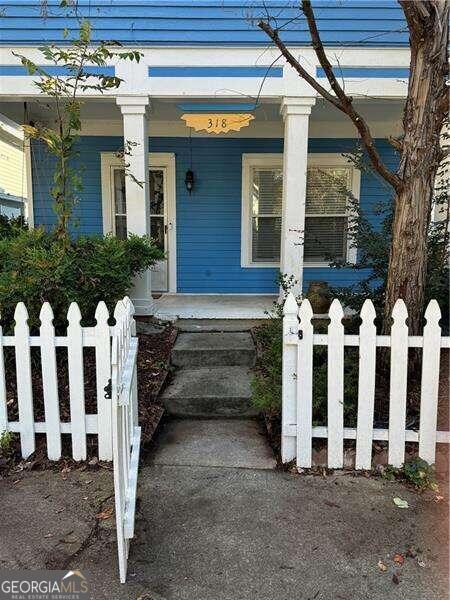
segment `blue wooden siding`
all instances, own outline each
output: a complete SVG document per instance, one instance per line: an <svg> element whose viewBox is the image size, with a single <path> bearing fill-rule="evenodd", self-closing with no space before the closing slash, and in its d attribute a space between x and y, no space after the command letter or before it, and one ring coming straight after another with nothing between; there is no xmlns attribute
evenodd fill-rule
<svg viewBox="0 0 450 600"><path fill-rule="evenodd" d="M195 175L195 190L191 196L187 193L184 183L185 171L190 168L189 138L150 138L150 147L152 152L174 152L176 156L177 230L177 267L178 291L186 293L272 293L276 291L276 268L244 268L240 267L241 225L241 178L243 153L282 152L283 143L280 139L204 138L192 139L193 168ZM84 189L82 199L74 211L78 223L73 232L87 234L102 233L100 152L115 151L124 143L120 137L93 137L83 137L80 143L80 155L76 165L83 170ZM49 197L52 162L40 146L33 146L33 190L35 223L50 226L55 221ZM371 174L362 173L360 202L375 223L378 218L373 209L390 194L380 181ZM337 285L347 285L361 277L363 273L348 269L305 268L304 277L306 287L311 280L325 280ZM309 152L343 152L355 148L355 139L311 139ZM394 154L387 142L379 140L378 145L387 164L393 166L395 162Z"/></svg>
<svg viewBox="0 0 450 600"><path fill-rule="evenodd" d="M129 45L149 46L156 45L228 45L248 46L268 44L266 35L257 28L256 21L267 14L266 10L277 18L277 25L282 28L283 39L290 44L307 45L310 41L305 21L302 17L297 3L279 0L160 0L77 0L78 15L89 18L94 28L93 35L95 40L113 39ZM402 10L395 0L313 0L318 26L324 42L329 45L406 46L408 42L408 33ZM69 39L77 29L77 19L65 17L66 12L58 7L60 0L47 0L46 18L42 18L41 3L36 0L0 0L0 43L4 45L34 45L45 42L64 42L62 34L64 28L69 29Z"/></svg>

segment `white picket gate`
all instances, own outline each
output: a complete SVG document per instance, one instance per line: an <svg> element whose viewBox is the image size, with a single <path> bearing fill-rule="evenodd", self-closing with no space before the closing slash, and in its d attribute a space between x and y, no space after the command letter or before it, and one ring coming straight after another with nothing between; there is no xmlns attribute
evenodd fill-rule
<svg viewBox="0 0 450 600"><path fill-rule="evenodd" d="M15 327L13 336L3 336L0 326L0 435L5 431L19 433L22 455L25 459L36 450L35 434L42 433L46 435L47 456L51 460L60 460L62 453L61 434L70 434L72 442L72 458L84 461L87 457L86 434L98 434L98 456L100 460L113 460L116 518L120 581L125 583L129 543L133 538L141 429L138 425L137 362L138 343L134 319L134 308L129 298L125 298L117 303L114 313L116 325L108 326L109 313L104 302L98 304L95 315L96 323L95 327L81 327L81 311L75 302L70 305L67 315L68 323L67 336L56 336L53 324L53 312L49 303L44 303L40 311L40 336L30 336L27 309L23 303L18 304L15 311ZM69 386L70 422L62 422L60 418L56 350L61 347L67 347ZM15 348L18 413L18 421L8 420L6 375L3 348L9 346ZM97 414L86 414L85 407L83 350L87 346L95 349L96 392ZM34 421L31 352L32 347L40 347L45 421Z"/></svg>
<svg viewBox="0 0 450 600"><path fill-rule="evenodd" d="M392 312L393 323L390 336L376 335L375 310L371 301L366 299L360 314L362 321L358 335L346 335L342 321L343 308L337 299L332 302L329 312L330 321L327 334L314 333L312 321L313 313L309 300L304 300L299 307L293 295L289 293L284 306L283 331L282 411L282 461L287 462L296 459L297 468L310 468L312 464L312 438L327 438L327 464L329 468L342 468L344 463L344 439L356 440L355 469L371 469L372 441L388 441L388 463L399 468L405 460L405 442L419 442L418 455L432 465L435 460L436 442L450 443L450 432L437 430L438 389L441 348L450 348L450 338L441 336L440 320L441 312L435 299L430 302L425 313L426 323L422 336L408 336L407 311L404 301L398 300ZM374 428L374 406L376 378L376 347L390 347L389 429ZM419 431L406 429L406 413L408 365L408 348L423 348ZM358 406L356 428L344 428L344 347L359 347ZM314 379L313 351L315 346L327 346L327 426L313 426L313 409Z"/></svg>
<svg viewBox="0 0 450 600"><path fill-rule="evenodd" d="M117 304L114 315L116 322L115 331L112 342L112 427L115 503L119 569L121 583L126 582L127 563L130 541L134 535L134 527L141 429L138 424L138 406L136 361L137 357L138 341L135 335L135 325L133 317L134 309L130 300L126 298Z"/></svg>

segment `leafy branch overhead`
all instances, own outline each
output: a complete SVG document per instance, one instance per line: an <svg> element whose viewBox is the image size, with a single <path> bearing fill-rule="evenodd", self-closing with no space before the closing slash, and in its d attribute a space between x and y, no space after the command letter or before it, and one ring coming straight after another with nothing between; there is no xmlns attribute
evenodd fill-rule
<svg viewBox="0 0 450 600"><path fill-rule="evenodd" d="M300 5L307 24L312 46L329 85L329 90L307 70L282 40L276 17L268 15L257 23L277 47L289 65L324 99L348 117L358 132L362 145L373 168L394 191L394 210L384 306L384 332L388 333L391 321L390 316L397 298L403 298L408 307L410 334L420 334L426 293L428 237L435 178L444 153L441 143L444 123L448 107L448 59L447 55L450 3L446 0L398 0L404 14L409 32L410 58L410 71L407 96L403 113L403 131L400 140L389 136L388 140L399 155L398 168L394 171L385 164L378 150L371 128L335 74L320 35L311 1L302 0Z"/></svg>
<svg viewBox="0 0 450 600"><path fill-rule="evenodd" d="M70 46L61 48L55 45L44 46L39 49L47 64L43 66L37 64L22 54L13 52L27 70L29 75L36 77L34 83L45 97L53 99L50 107L54 121L47 123L28 123L23 126L25 133L31 138L41 141L56 158L56 165L51 192L57 217L56 236L63 240L67 238L69 223L82 186L80 175L71 165L71 160L77 156L76 145L81 129L81 108L83 103L79 97L80 93L103 94L108 91L119 88L123 80L117 76L108 74L107 68L113 61L122 60L139 61L142 55L137 51L121 51L116 49L121 45L113 41L92 45L92 33L89 21L80 20L78 39L70 40ZM68 31L64 30L64 36L67 40Z"/></svg>

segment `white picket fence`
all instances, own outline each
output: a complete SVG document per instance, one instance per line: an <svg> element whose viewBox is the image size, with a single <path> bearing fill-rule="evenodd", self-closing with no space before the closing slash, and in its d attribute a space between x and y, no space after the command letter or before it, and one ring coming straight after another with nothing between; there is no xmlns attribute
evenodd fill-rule
<svg viewBox="0 0 450 600"><path fill-rule="evenodd" d="M112 342L112 431L116 519L119 571L121 584L126 582L127 563L130 541L134 536L134 527L141 432L138 422L137 361L138 340L135 336L135 323L133 317L133 305L127 298L117 304L114 314L117 323Z"/></svg>
<svg viewBox="0 0 450 600"><path fill-rule="evenodd" d="M112 400L105 398L105 389L110 384L111 372L111 339L118 331L123 338L124 327L130 329L133 323L132 315L134 311L131 301L125 298L118 303L114 314L118 320L115 326L108 326L109 312L104 302L99 303L95 312L96 326L83 328L80 323L82 316L77 303L71 303L67 314L68 326L66 336L55 335L52 309L49 303L44 303L40 312L41 327L38 336L30 336L27 310L24 303L18 303L14 315L15 321L14 336L4 336L0 326L0 433L7 431L19 433L22 455L25 459L35 451L37 433L44 433L46 437L47 455L50 460L58 460L62 453L61 435L71 434L73 460L84 460L87 456L87 434L96 434L98 438L98 456L100 460L113 460L112 439ZM62 347L67 348L70 407L70 422L60 421L56 351ZM5 372L4 347L15 347L18 413L18 421L8 421L6 385L5 377L11 375ZM97 414L86 414L85 403L83 350L87 346L95 349L96 388ZM31 351L32 347L40 347L45 415L45 421L35 421L33 402Z"/></svg>
<svg viewBox="0 0 450 600"><path fill-rule="evenodd" d="M342 321L344 313L338 299L332 302L329 312L328 334L313 333L313 310L308 300L304 300L299 308L293 295L289 293L284 306L283 331L282 415L282 461L287 462L296 459L297 468L310 468L312 464L312 438L327 438L327 464L329 468L344 468L344 440L356 440L355 469L370 469L372 460L372 441L388 441L388 463L396 467L401 467L405 459L405 442L418 442L418 455L432 465L435 460L436 442L450 443L449 431L436 431L437 421L439 375L441 348L450 348L450 338L441 336L440 320L441 312L435 299L430 302L425 313L426 323L422 336L409 336L406 321L408 315L404 301L398 300L392 312L393 323L390 336L376 335L374 306L370 300L365 301L360 314L362 321L358 335L346 335ZM376 347L390 347L389 429L374 428L374 406L376 378ZM423 348L419 431L406 429L408 348ZM344 428L344 347L359 347L358 407L356 428ZM315 346L327 346L327 426L313 426L313 350Z"/></svg>

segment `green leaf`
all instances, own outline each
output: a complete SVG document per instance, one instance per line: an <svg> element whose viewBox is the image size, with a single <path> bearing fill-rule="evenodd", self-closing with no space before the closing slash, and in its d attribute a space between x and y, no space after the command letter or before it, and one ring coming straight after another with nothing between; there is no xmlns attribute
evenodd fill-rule
<svg viewBox="0 0 450 600"><path fill-rule="evenodd" d="M393 500L394 503L398 508L405 509L409 508L409 505L407 501L402 499L398 497L394 497Z"/></svg>

